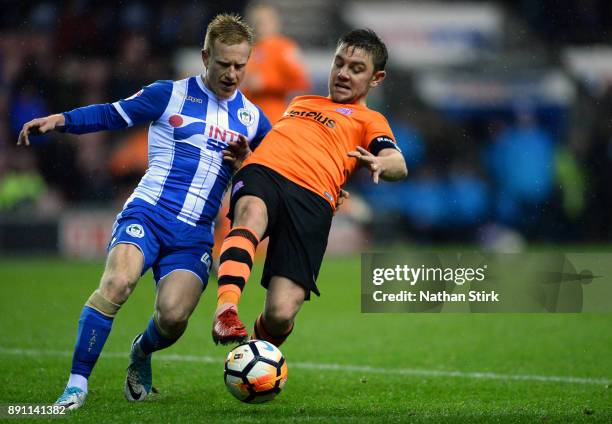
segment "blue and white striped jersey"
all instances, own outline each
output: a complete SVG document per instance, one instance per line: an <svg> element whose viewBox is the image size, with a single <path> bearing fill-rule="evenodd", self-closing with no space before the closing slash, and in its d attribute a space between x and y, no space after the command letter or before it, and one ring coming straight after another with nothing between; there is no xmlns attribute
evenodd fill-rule
<svg viewBox="0 0 612 424"><path fill-rule="evenodd" d="M219 210L225 190L231 179L232 167L223 161L221 150L227 147L229 141L236 141L239 134L243 134L249 142L251 149L255 149L270 129L270 123L261 110L238 91L229 99L219 99L204 84L201 76L195 76L179 81L159 81L147 86L131 97L111 104L95 105L80 108L64 113L66 119L65 132L83 133L109 129L123 128L146 122L151 122L148 133L149 153L149 168L139 184L124 206L146 202L173 214L180 220L191 225L212 225Z"/></svg>

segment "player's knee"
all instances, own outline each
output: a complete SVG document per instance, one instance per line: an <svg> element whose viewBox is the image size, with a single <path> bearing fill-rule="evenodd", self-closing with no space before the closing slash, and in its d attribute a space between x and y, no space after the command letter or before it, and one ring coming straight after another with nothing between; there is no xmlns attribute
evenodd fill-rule
<svg viewBox="0 0 612 424"><path fill-rule="evenodd" d="M261 199L251 196L246 196L238 200L236 207L234 223L237 225L254 227L258 227L267 224L267 210L265 204Z"/></svg>
<svg viewBox="0 0 612 424"><path fill-rule="evenodd" d="M180 305L173 304L170 302L158 302L156 309L156 313L157 321L160 327L168 332L173 333L178 329L184 328L187 324L191 311Z"/></svg>
<svg viewBox="0 0 612 424"><path fill-rule="evenodd" d="M107 298L112 301L120 304L126 301L133 289L135 282L127 274L116 271L111 272L105 272L101 280L100 289L101 293Z"/></svg>
<svg viewBox="0 0 612 424"><path fill-rule="evenodd" d="M290 305L277 305L267 309L264 314L264 320L267 326L271 326L270 330L276 329L277 330L283 330L291 326L295 317L296 312L294 308Z"/></svg>

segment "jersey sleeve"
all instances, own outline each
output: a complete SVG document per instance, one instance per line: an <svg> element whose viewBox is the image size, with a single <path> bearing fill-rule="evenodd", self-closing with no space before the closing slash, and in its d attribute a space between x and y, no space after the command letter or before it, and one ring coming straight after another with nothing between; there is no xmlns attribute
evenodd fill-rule
<svg viewBox="0 0 612 424"><path fill-rule="evenodd" d="M65 120L65 124L61 131L74 134L82 134L106 130L111 130L124 128L128 125L111 104L97 104L83 107L82 107L63 113Z"/></svg>
<svg viewBox="0 0 612 424"><path fill-rule="evenodd" d="M253 138L250 143L250 148L254 151L259 145L263 139L268 133L272 127L270 122L261 109L257 106L256 106L259 111L259 120L257 130Z"/></svg>
<svg viewBox="0 0 612 424"><path fill-rule="evenodd" d="M155 121L162 115L166 108L170 99L172 92L172 81L158 81L145 87L137 93L127 99L121 100L112 104L113 106L126 122L128 127L139 123Z"/></svg>
<svg viewBox="0 0 612 424"><path fill-rule="evenodd" d="M65 120L64 132L76 134L81 134L107 130L113 130L128 127L145 122L155 121L159 118L167 106L172 90L172 81L158 81L144 88L134 95L126 99L110 104L99 104L82 107L63 113Z"/></svg>
<svg viewBox="0 0 612 424"><path fill-rule="evenodd" d="M380 114L376 113L372 117L366 124L364 142L366 143L366 147L372 154L376 155L385 148L392 148L401 151L397 145L391 129L386 119Z"/></svg>

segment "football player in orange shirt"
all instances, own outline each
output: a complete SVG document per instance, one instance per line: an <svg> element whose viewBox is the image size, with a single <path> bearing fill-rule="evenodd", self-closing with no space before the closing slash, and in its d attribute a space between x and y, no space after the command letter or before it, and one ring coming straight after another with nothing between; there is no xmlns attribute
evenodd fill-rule
<svg viewBox="0 0 612 424"><path fill-rule="evenodd" d="M309 299L311 291L319 295L316 281L322 261L336 204L341 201L340 190L356 167L362 165L368 168L375 184L381 178L388 181L397 181L406 177L407 169L403 156L397 147L390 127L383 115L366 107L366 100L369 90L380 85L386 75L384 68L388 57L386 46L372 30L359 29L347 33L338 42L329 77L329 96L303 96L295 98L260 146L245 162L233 179L229 216L233 227L224 240L221 250L218 297L212 332L214 342L227 343L246 340L248 334L237 313L237 307L242 290L249 277L256 248L260 240L269 235L269 243L261 285L267 288L264 310L255 322L253 338L266 340L279 346L291 332L295 318L304 301Z"/></svg>
<svg viewBox="0 0 612 424"><path fill-rule="evenodd" d="M290 94L294 95L299 92L306 92L310 87L304 64L300 58L299 49L295 42L281 34L281 25L278 11L274 6L263 3L251 5L247 11L247 19L253 26L256 37L251 56L247 66L247 76L242 88L245 95L261 108L272 124L280 119L287 106Z"/></svg>

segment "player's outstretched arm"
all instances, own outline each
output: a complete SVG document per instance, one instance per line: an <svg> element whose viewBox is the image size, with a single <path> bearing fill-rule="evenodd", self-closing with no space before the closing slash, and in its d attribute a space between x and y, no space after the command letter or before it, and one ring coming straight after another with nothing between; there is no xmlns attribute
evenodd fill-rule
<svg viewBox="0 0 612 424"><path fill-rule="evenodd" d="M65 124L65 118L63 114L54 114L46 117L33 119L25 124L19 134L17 145L25 144L26 146L30 146L29 135L40 135L64 126Z"/></svg>
<svg viewBox="0 0 612 424"><path fill-rule="evenodd" d="M403 156L398 150L391 148L386 148L380 151L376 156L364 148L357 146L356 151L349 152L348 155L357 159L361 165L367 167L371 173L373 182L377 185L380 178L386 181L398 181L406 177L408 173L407 167Z"/></svg>
<svg viewBox="0 0 612 424"><path fill-rule="evenodd" d="M96 104L80 107L63 113L35 119L25 124L18 138L18 144L24 144L29 145L29 136L43 134L54 129L58 129L73 134L83 134L101 131L122 129L134 125L158 120L166 108L171 96L173 85L171 81L158 81L145 87L137 93L129 98L112 103Z"/></svg>

